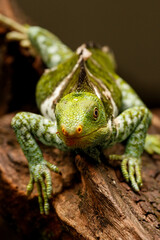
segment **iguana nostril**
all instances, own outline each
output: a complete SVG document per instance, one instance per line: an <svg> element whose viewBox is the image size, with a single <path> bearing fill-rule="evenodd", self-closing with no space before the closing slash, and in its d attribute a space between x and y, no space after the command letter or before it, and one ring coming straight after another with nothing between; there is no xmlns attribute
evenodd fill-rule
<svg viewBox="0 0 160 240"><path fill-rule="evenodd" d="M68 133L64 127L61 128L63 135L67 136L68 134Z"/></svg>
<svg viewBox="0 0 160 240"><path fill-rule="evenodd" d="M79 135L81 133L83 128L82 127L80 124L77 128L77 130L76 130Z"/></svg>

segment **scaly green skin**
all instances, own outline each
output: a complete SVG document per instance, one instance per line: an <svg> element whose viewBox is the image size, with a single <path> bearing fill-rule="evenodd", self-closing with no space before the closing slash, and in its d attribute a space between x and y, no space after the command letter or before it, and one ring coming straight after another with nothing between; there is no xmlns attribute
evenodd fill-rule
<svg viewBox="0 0 160 240"><path fill-rule="evenodd" d="M23 112L16 114L11 123L21 147L29 163L30 179L27 189L28 193L32 193L34 181L36 183L39 195L40 212L48 215L49 209L48 198L51 198L52 188L51 179L49 169L55 172L59 172L57 167L45 161L41 151L35 139L37 139L46 145L53 146L63 150L68 150L83 151L96 160L100 162L100 152L105 148L127 139L125 152L122 156L112 155L109 157L114 160L122 160L121 167L123 176L127 182L130 182L136 192L142 184L141 173L141 155L144 149L151 153L156 152L160 154L160 141L159 136L146 136L147 130L151 121L151 114L147 108L134 91L128 84L115 73L115 63L112 53L105 47L101 49L91 46L81 46L75 54L67 47L55 36L42 28L36 27L29 27L24 29L23 33L28 34L28 38L40 55L45 63L49 68L54 67L53 69L47 71L41 78L37 86L36 94L37 104L44 117L36 114ZM16 30L21 31L21 27L16 25ZM11 22L10 25L14 26L14 22ZM46 184L43 180L46 179Z"/></svg>

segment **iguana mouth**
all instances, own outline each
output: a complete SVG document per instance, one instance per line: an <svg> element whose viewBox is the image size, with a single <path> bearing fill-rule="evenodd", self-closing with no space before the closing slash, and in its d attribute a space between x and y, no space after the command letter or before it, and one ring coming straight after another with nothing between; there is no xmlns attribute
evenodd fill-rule
<svg viewBox="0 0 160 240"><path fill-rule="evenodd" d="M65 143L68 147L72 147L75 146L75 147L79 145L82 145L82 143L81 139L82 140L86 137L93 134L93 133L98 131L100 129L96 129L98 130L92 131L92 132L82 136L65 136L61 134L59 133L61 132L57 132L60 136L61 138ZM88 142L88 139L85 141ZM85 143L85 142L83 143L84 145Z"/></svg>
<svg viewBox="0 0 160 240"><path fill-rule="evenodd" d="M82 146L80 147L84 146L86 147L90 145L91 143L92 145L92 142L93 138L89 136L91 136L96 132L97 132L102 129L106 127L102 127L100 128L99 128L85 135L81 136L63 136L63 139L65 143L68 147L77 147Z"/></svg>
<svg viewBox="0 0 160 240"><path fill-rule="evenodd" d="M80 137L76 137L78 138L66 138L65 141L66 145L70 147L73 146L77 145L77 144L79 141Z"/></svg>

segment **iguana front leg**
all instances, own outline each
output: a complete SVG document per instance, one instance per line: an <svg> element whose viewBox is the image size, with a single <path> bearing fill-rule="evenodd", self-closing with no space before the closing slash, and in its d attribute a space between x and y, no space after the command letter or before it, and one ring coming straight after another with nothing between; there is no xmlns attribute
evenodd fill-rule
<svg viewBox="0 0 160 240"><path fill-rule="evenodd" d="M44 160L42 153L35 139L36 137L40 141L46 145L50 146L54 146L60 149L65 149L65 147L61 140L58 137L56 133L57 131L56 123L49 120L45 118L40 115L25 112L21 112L16 115L12 120L12 126L16 134L18 142L19 142L22 149L27 159L29 164L30 176L30 180L27 189L28 194L32 193L34 181L36 183L38 192L38 197L41 215L42 213L48 214L49 210L49 205L48 200L51 196L52 190L52 184L49 169L53 171L58 173L59 169L55 165L51 164ZM44 179L47 181L45 185ZM42 192L43 194L43 199L42 200ZM43 200L44 199L44 207L43 204Z"/></svg>
<svg viewBox="0 0 160 240"><path fill-rule="evenodd" d="M151 114L147 108L143 106L139 107L134 107L126 110L117 117L114 122L114 128L115 130L112 135L110 145L111 145L117 142L121 142L127 139L127 141L124 155L121 156L117 155L110 155L110 159L117 160L122 160L121 165L122 173L124 177L127 182L130 181L132 186L133 187L135 191L139 191L139 187L142 185L141 170L141 155L144 149L144 146L147 130L149 126L151 119Z"/></svg>

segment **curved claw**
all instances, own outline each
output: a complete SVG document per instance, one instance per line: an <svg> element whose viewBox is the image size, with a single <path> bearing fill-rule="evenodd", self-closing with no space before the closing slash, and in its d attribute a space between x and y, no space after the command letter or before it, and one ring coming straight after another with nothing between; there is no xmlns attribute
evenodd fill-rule
<svg viewBox="0 0 160 240"><path fill-rule="evenodd" d="M61 173L59 170L59 168L57 166L50 163L44 160L45 163L48 168L53 171L57 173Z"/></svg>
<svg viewBox="0 0 160 240"><path fill-rule="evenodd" d="M38 193L38 198L40 210L41 215L42 214L49 214L49 203L48 201L50 197L51 199L52 193L52 184L51 177L49 169L55 172L59 172L59 170L56 166L52 164L47 162L48 161L42 160L44 161L34 166L30 166L30 172L31 172L29 184L27 186L27 193L28 195L32 192L34 183L35 182L37 187Z"/></svg>
<svg viewBox="0 0 160 240"><path fill-rule="evenodd" d="M121 170L124 177L127 183L128 182L130 181L131 183L132 188L136 191L139 191L139 189L142 185L142 180L141 173L140 162L141 162L140 158L136 158L126 155L111 155L109 156L111 160L122 160L121 165Z"/></svg>
<svg viewBox="0 0 160 240"><path fill-rule="evenodd" d="M42 193L41 189L40 184L39 182L36 182L38 194L38 199L40 211L41 214L44 214L44 210L43 203Z"/></svg>
<svg viewBox="0 0 160 240"><path fill-rule="evenodd" d="M27 194L28 196L32 193L34 185L34 179L32 175L31 173L29 182L26 188L27 190Z"/></svg>
<svg viewBox="0 0 160 240"><path fill-rule="evenodd" d="M122 173L126 181L129 182L129 175L127 169L127 163L128 161L126 157L125 159L123 159L121 163L121 167Z"/></svg>
<svg viewBox="0 0 160 240"><path fill-rule="evenodd" d="M135 167L136 181L139 187L142 187L143 183L142 182L141 169L139 164L138 163Z"/></svg>
<svg viewBox="0 0 160 240"><path fill-rule="evenodd" d="M46 180L46 193L48 198L51 198L52 192L52 182L49 170L47 168L45 172L44 171L44 176ZM42 180L43 182L43 179Z"/></svg>
<svg viewBox="0 0 160 240"><path fill-rule="evenodd" d="M129 173L129 177L131 184L132 188L136 191L139 191L139 188L135 178L135 165L132 161L131 164L129 160L128 163Z"/></svg>
<svg viewBox="0 0 160 240"><path fill-rule="evenodd" d="M41 188L43 192L44 206L44 212L46 215L49 214L49 205L47 193L47 183L46 186L42 177L40 177L39 180L41 187Z"/></svg>

